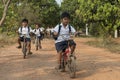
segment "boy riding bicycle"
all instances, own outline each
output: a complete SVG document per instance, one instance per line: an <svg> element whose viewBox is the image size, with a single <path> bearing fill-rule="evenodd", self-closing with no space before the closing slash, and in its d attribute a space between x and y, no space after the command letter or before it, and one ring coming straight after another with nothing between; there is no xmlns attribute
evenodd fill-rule
<svg viewBox="0 0 120 80"><path fill-rule="evenodd" d="M28 20L27 19L23 19L22 21L22 25L23 26L19 27L18 31L19 35L18 41L19 45L17 48L21 48L21 42L25 41L24 40L24 35L26 35L26 39L27 45L28 54L32 54L31 49L31 41L30 34L32 31L31 27L28 26Z"/></svg>
<svg viewBox="0 0 120 80"><path fill-rule="evenodd" d="M41 49L42 48L41 43L42 36L41 32L42 34L42 29L40 28L40 24L38 23L35 24L35 29L33 31L34 34L38 37L39 41L39 48Z"/></svg>
<svg viewBox="0 0 120 80"><path fill-rule="evenodd" d="M54 29L53 31L55 32L53 33L56 37L57 36L55 43L56 48L58 55L57 54L58 58L58 67L57 65L56 69L61 69L61 64L60 66L61 61L61 57L64 49L65 50L68 46L68 42L64 39L66 38L67 40L71 39L71 36L70 35L75 33L76 32L74 28L69 24L70 20L70 14L66 12L63 12L61 15L61 24L57 25ZM72 55L75 49L76 45L76 44L72 39L69 44L71 48L71 53Z"/></svg>

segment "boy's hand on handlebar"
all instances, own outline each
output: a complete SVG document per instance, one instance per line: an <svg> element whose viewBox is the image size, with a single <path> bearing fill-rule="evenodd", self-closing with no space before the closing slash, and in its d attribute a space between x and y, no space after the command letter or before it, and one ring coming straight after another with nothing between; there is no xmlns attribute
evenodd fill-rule
<svg viewBox="0 0 120 80"><path fill-rule="evenodd" d="M70 38L73 39L75 36L75 34L70 34Z"/></svg>

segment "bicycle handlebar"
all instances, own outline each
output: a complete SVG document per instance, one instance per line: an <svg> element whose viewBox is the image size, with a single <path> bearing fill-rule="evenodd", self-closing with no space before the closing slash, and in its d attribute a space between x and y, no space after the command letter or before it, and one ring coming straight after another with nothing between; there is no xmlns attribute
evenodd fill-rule
<svg viewBox="0 0 120 80"><path fill-rule="evenodd" d="M27 35L28 34L22 34L25 39Z"/></svg>

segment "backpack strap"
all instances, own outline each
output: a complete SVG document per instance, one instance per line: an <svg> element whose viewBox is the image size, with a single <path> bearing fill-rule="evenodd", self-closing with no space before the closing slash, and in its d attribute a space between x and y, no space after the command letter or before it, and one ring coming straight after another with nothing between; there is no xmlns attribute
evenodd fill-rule
<svg viewBox="0 0 120 80"><path fill-rule="evenodd" d="M69 33L71 33L71 26L69 24Z"/></svg>
<svg viewBox="0 0 120 80"><path fill-rule="evenodd" d="M58 34L59 36L60 32L62 26L59 24Z"/></svg>
<svg viewBox="0 0 120 80"><path fill-rule="evenodd" d="M20 31L22 32L22 27L20 27Z"/></svg>
<svg viewBox="0 0 120 80"><path fill-rule="evenodd" d="M59 24L58 34L59 36L60 32L62 26ZM69 33L71 33L71 25L69 25Z"/></svg>
<svg viewBox="0 0 120 80"><path fill-rule="evenodd" d="M28 32L30 32L30 27L28 25Z"/></svg>
<svg viewBox="0 0 120 80"><path fill-rule="evenodd" d="M36 29L33 31L36 32Z"/></svg>

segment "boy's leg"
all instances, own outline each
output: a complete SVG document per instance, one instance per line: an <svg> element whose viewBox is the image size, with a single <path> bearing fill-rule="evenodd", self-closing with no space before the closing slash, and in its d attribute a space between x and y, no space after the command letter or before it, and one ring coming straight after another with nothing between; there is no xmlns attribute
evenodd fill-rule
<svg viewBox="0 0 120 80"><path fill-rule="evenodd" d="M28 54L32 54L31 49L31 40L29 38L27 41L27 46Z"/></svg>
<svg viewBox="0 0 120 80"><path fill-rule="evenodd" d="M61 72L65 72L65 66L64 69L62 65L61 62L62 64L61 60L63 51L59 51L61 52L58 52L58 68L56 69L60 69Z"/></svg>
<svg viewBox="0 0 120 80"><path fill-rule="evenodd" d="M71 54L73 54L75 50L76 46L76 44L72 39L69 44L71 49Z"/></svg>
<svg viewBox="0 0 120 80"><path fill-rule="evenodd" d="M27 48L29 54L30 52L30 42L27 42Z"/></svg>
<svg viewBox="0 0 120 80"><path fill-rule="evenodd" d="M41 44L41 40L39 40L39 44L40 50L42 48Z"/></svg>
<svg viewBox="0 0 120 80"><path fill-rule="evenodd" d="M59 69L61 69L61 59L64 47L65 43L66 42L59 42L55 44L57 52L57 62L58 64L56 68Z"/></svg>
<svg viewBox="0 0 120 80"><path fill-rule="evenodd" d="M19 46L16 48L21 48L21 38L19 36L18 41Z"/></svg>
<svg viewBox="0 0 120 80"><path fill-rule="evenodd" d="M59 60L57 60L59 65L61 64L61 61L62 51L59 51L57 55L59 57L57 59Z"/></svg>
<svg viewBox="0 0 120 80"><path fill-rule="evenodd" d="M71 54L73 54L75 50L76 46L77 45L72 45L71 48Z"/></svg>
<svg viewBox="0 0 120 80"><path fill-rule="evenodd" d="M57 52L57 64L58 64L56 68L59 69L61 68L61 63L62 51L58 51L60 52Z"/></svg>
<svg viewBox="0 0 120 80"><path fill-rule="evenodd" d="M42 48L41 43L41 36L39 39L39 48L41 49Z"/></svg>

